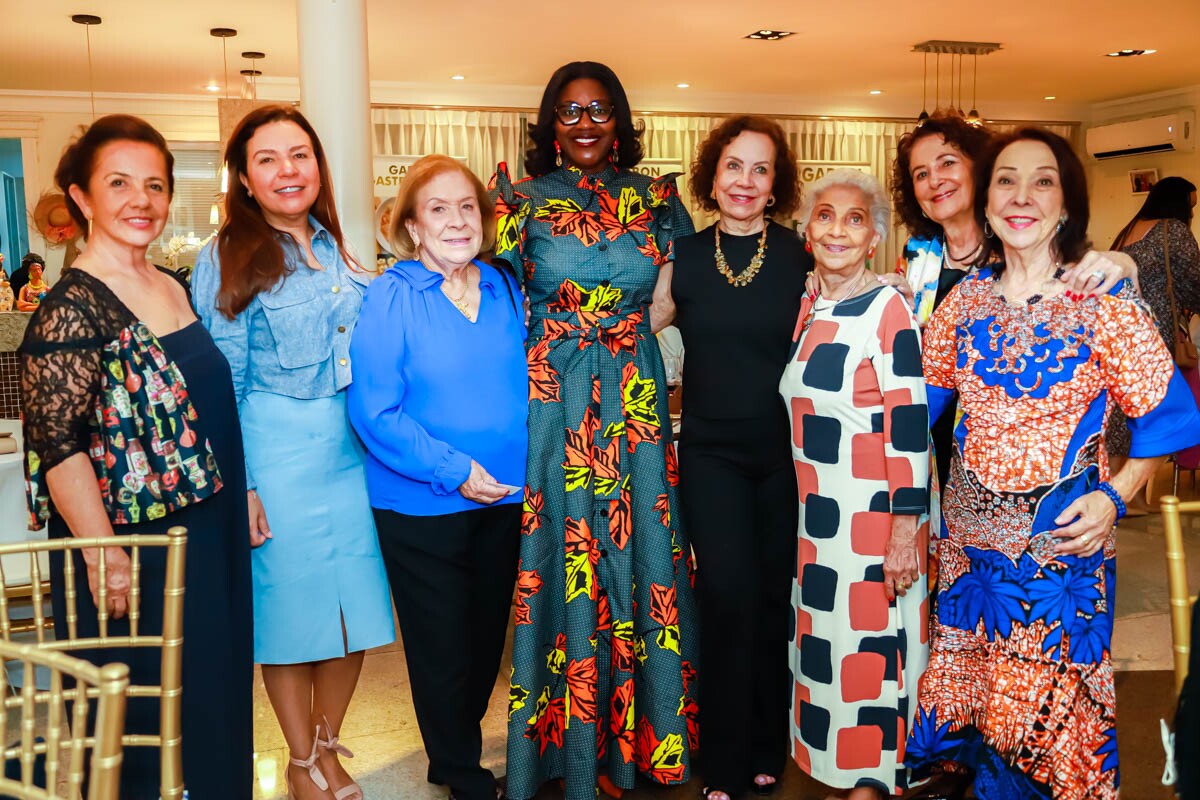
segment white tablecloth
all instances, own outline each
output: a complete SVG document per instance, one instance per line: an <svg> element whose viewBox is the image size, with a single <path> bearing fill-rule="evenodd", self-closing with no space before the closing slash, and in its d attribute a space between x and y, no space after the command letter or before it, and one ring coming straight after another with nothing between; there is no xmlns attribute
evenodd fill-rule
<svg viewBox="0 0 1200 800"><path fill-rule="evenodd" d="M11 431L18 442L18 452L0 455L0 544L46 539L47 532L44 527L38 531L29 531L28 526L29 515L26 507L23 462L24 456L21 437L20 422L16 420L0 420L0 431ZM5 562L5 580L8 585L29 583L29 562L26 556L7 558ZM44 553L41 558L41 569L44 577L49 566Z"/></svg>

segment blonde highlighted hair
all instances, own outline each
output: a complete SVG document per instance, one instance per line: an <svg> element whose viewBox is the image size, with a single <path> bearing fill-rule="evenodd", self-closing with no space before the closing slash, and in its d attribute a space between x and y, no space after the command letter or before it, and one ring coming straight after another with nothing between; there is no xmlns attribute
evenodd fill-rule
<svg viewBox="0 0 1200 800"><path fill-rule="evenodd" d="M415 220L417 215L417 199L422 189L435 178L447 172L456 172L465 176L474 189L481 216L482 230L481 255L490 253L495 244L496 226L494 207L482 182L466 165L448 155L432 154L421 158L410 167L400 186L393 208L388 237L393 252L400 260L412 260L418 258L419 247L413 240L405 223Z"/></svg>

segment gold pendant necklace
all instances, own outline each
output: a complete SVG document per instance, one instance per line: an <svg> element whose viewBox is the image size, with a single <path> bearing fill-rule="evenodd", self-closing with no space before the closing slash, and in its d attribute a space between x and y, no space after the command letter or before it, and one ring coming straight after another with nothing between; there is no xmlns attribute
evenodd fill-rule
<svg viewBox="0 0 1200 800"><path fill-rule="evenodd" d="M451 296L445 289L445 281L443 281L442 288L443 293L452 303L463 316L470 320L473 318L470 312L470 305L465 299L470 290L469 284L464 290L458 298Z"/></svg>
<svg viewBox="0 0 1200 800"><path fill-rule="evenodd" d="M766 249L766 242L768 229L765 223L759 240L757 250L746 269L735 275L730 268L721 249L719 225L714 227L715 237L715 259L717 268L730 284L736 287L743 287L751 283L758 273L763 263Z"/></svg>

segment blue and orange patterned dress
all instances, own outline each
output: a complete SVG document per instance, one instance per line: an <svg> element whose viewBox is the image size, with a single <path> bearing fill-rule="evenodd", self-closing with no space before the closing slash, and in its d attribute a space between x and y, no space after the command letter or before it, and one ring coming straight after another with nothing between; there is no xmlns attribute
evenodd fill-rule
<svg viewBox="0 0 1200 800"><path fill-rule="evenodd" d="M509 706L508 796L529 799L547 779L564 778L567 800L593 799L598 773L630 789L639 770L658 783L677 784L689 780L689 752L697 742L691 549L677 518L677 470L671 438L663 364L655 338L650 332L649 306L660 268L670 260L674 237L694 232L673 183L608 166L595 176L566 168L512 184L502 164L495 181L498 221L496 255L514 266L532 306L527 349L530 378L529 442Z"/></svg>
<svg viewBox="0 0 1200 800"><path fill-rule="evenodd" d="M1066 506L1110 477L1105 442L1107 411L1116 403L1129 416L1134 458L1162 456L1200 439L1200 414L1146 308L1124 281L1107 295L1074 302L1062 294L1013 306L1002 297L992 267L965 278L936 310L924 334L924 368L931 419L946 409L957 389L960 403L948 484L942 495L942 534L936 545L937 585L929 664L918 689L918 710L906 757L918 773L938 761L953 760L976 769L975 795L981 798L1054 798L1058 800L1110 800L1117 797L1119 779L1111 648L1115 578L1115 533L1094 556L1055 555L1054 520Z"/></svg>

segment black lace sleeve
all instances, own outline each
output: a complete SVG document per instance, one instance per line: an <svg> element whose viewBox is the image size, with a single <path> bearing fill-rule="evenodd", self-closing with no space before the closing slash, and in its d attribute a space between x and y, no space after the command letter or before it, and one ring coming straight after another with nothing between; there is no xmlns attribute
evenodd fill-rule
<svg viewBox="0 0 1200 800"><path fill-rule="evenodd" d="M21 349L21 397L23 408L23 431L26 449L37 455L43 473L77 452L87 452L90 441L89 419L99 387L101 350L106 341L93 316L80 305L78 299L58 293L45 299L29 323Z"/></svg>

